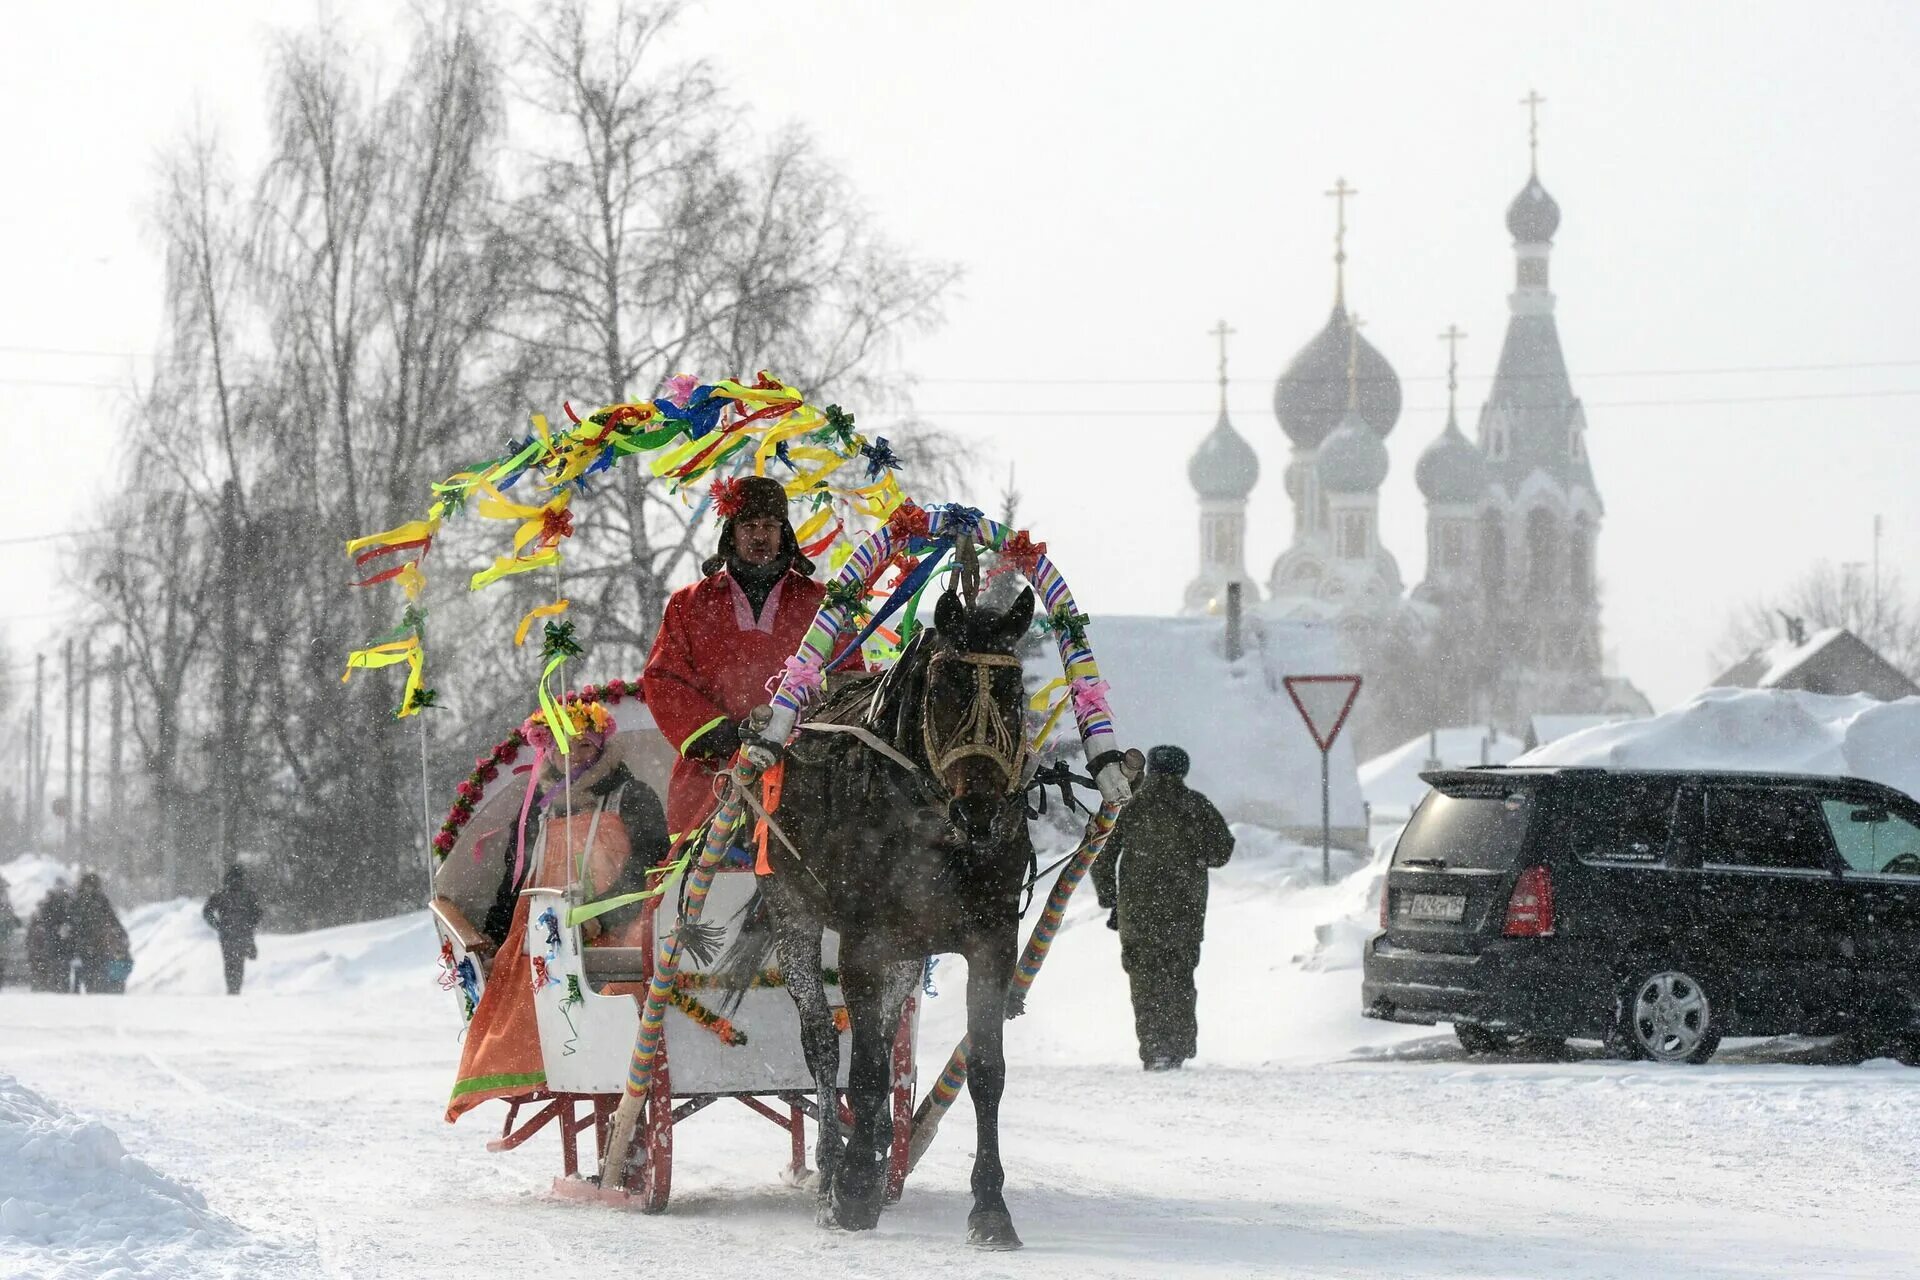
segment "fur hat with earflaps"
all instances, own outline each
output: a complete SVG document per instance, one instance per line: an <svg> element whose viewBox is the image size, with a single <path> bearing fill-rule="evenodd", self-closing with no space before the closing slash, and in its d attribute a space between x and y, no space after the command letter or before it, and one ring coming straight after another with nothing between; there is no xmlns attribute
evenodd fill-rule
<svg viewBox="0 0 1920 1280"><path fill-rule="evenodd" d="M710 491L716 513L724 520L716 553L702 564L702 574L711 575L726 567L735 550L734 531L736 521L771 516L782 521L782 554L791 568L807 577L814 572L814 564L801 553L789 515L788 500L783 485L769 477L749 475L716 480Z"/></svg>

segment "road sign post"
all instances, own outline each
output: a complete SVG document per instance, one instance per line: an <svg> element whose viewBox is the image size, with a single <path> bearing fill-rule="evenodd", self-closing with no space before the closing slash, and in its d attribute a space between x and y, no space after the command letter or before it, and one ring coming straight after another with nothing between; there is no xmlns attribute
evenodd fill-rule
<svg viewBox="0 0 1920 1280"><path fill-rule="evenodd" d="M1330 750L1349 715L1362 683L1358 674L1286 676L1282 682L1321 754L1321 784L1323 883L1330 883Z"/></svg>

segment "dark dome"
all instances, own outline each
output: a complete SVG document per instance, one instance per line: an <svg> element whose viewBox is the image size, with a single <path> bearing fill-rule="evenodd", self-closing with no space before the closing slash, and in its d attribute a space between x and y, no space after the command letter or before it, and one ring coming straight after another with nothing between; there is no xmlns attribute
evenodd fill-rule
<svg viewBox="0 0 1920 1280"><path fill-rule="evenodd" d="M1200 498L1246 499L1257 480L1259 472L1258 458L1253 449L1233 427L1223 409L1215 426L1203 440L1190 459L1188 469L1190 482Z"/></svg>
<svg viewBox="0 0 1920 1280"><path fill-rule="evenodd" d="M1481 451L1465 438L1451 417L1443 433L1420 454L1415 467L1415 482L1430 504L1463 504L1477 502L1485 493L1488 480L1487 462Z"/></svg>
<svg viewBox="0 0 1920 1280"><path fill-rule="evenodd" d="M1349 322L1344 306L1337 302L1326 325L1294 358L1275 385L1274 410L1283 430L1298 448L1312 449L1329 436L1347 411ZM1389 364L1363 335L1358 341L1357 364L1358 399L1361 418L1381 437L1386 437L1396 423L1402 405L1400 382Z"/></svg>
<svg viewBox="0 0 1920 1280"><path fill-rule="evenodd" d="M1550 243L1560 223L1560 208L1534 175L1510 205L1506 217L1506 224L1515 241L1521 243Z"/></svg>
<svg viewBox="0 0 1920 1280"><path fill-rule="evenodd" d="M1321 486L1330 493L1350 494L1376 492L1386 477L1389 466L1388 451L1379 436L1357 413L1350 413L1320 446L1315 463Z"/></svg>

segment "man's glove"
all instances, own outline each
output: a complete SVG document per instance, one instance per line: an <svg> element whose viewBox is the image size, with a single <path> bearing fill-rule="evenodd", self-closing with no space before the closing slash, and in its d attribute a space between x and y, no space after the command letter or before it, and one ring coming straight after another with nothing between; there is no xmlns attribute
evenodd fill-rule
<svg viewBox="0 0 1920 1280"><path fill-rule="evenodd" d="M710 763L723 763L732 758L741 743L739 728L732 722L723 720L699 735L686 747L686 754L694 759Z"/></svg>
<svg viewBox="0 0 1920 1280"><path fill-rule="evenodd" d="M1111 930L1118 931L1120 927L1117 909L1110 909L1106 923L1106 927Z"/></svg>

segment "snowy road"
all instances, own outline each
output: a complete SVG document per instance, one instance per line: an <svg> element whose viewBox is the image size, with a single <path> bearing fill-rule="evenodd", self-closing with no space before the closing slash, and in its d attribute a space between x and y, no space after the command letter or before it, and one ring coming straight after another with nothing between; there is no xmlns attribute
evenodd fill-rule
<svg viewBox="0 0 1920 1280"><path fill-rule="evenodd" d="M116 1129L130 1152L203 1192L213 1210L243 1228L230 1243L150 1252L145 1274L361 1277L595 1274L620 1256L723 1275L968 1276L1903 1276L1920 1269L1920 1070L1798 1065L1788 1049L1750 1049L1722 1066L1665 1070L1599 1061L1528 1065L1463 1061L1441 1037L1417 1038L1376 1059L1257 1069L1205 1068L1156 1077L1118 1067L1016 1066L1005 1119L1010 1201L1029 1246L1022 1254L981 1258L962 1246L970 1114L963 1100L901 1203L871 1236L828 1235L814 1228L805 1196L775 1183L781 1137L743 1110L716 1108L688 1122L678 1141L674 1206L660 1219L552 1201L541 1194L558 1161L546 1143L490 1157L482 1127L439 1122L449 1069L448 1015L440 1001L263 996L85 999L0 996L0 1071ZM0 1238L0 1275L61 1275L57 1257L16 1250ZM67 1275L106 1275L105 1263L78 1259Z"/></svg>

